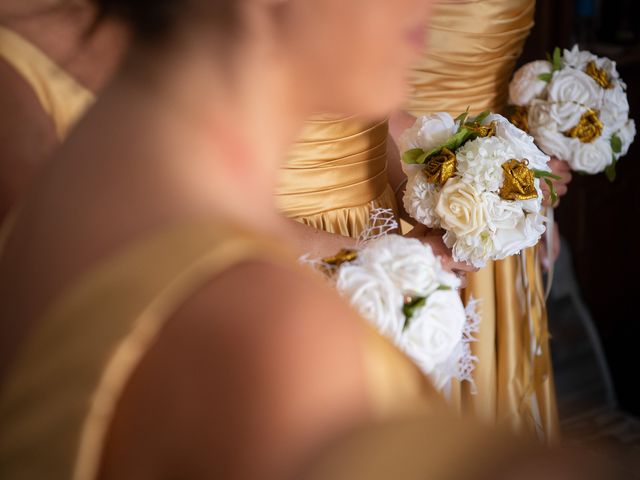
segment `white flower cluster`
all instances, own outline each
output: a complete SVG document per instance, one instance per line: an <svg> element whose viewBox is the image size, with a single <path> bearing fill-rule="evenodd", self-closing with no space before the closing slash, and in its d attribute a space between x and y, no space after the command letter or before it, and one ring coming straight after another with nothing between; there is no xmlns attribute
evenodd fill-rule
<svg viewBox="0 0 640 480"><path fill-rule="evenodd" d="M626 92L626 86L618 74L615 62L578 49L576 45L570 50L564 50L562 55L557 48L552 61L534 61L523 66L515 74L509 88L510 104L527 109L521 115L525 116L529 131L540 148L548 154L567 161L574 170L591 174L599 173L613 167L620 157L625 156L636 134L635 122L629 118L629 105Z"/></svg>
<svg viewBox="0 0 640 480"><path fill-rule="evenodd" d="M495 125L495 135L480 137L468 141L455 150L456 167L454 174L441 185L430 182L424 172L428 164L403 164L408 180L404 198L405 210L417 221L431 228L441 228L445 230L444 241L453 251L453 258L457 261L465 261L477 267L485 266L487 260L503 259L537 243L545 230L545 219L541 212L542 193L539 178L534 178L535 198L523 200L505 200L498 194L505 181L504 163L515 159L532 170L548 172L548 157L537 148L531 137L511 124L506 118L492 113L482 121L482 125ZM461 125L445 112L417 118L416 124L401 135L400 146L402 152L417 148L429 152L436 149L459 131Z"/></svg>
<svg viewBox="0 0 640 480"><path fill-rule="evenodd" d="M443 388L450 379L457 376L457 369L461 362L463 335L466 322L466 313L457 290L460 285L459 279L442 268L439 258L434 255L430 247L417 240L391 234L367 242L358 252L356 260L341 264L334 276L338 291L349 300L359 313L410 357L433 381L437 388ZM406 308L409 302L414 302L411 315L407 316Z"/></svg>

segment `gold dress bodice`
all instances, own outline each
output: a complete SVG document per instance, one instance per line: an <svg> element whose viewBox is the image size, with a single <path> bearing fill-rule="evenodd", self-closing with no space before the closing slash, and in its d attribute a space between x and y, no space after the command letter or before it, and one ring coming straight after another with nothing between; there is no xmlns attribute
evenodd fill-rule
<svg viewBox="0 0 640 480"><path fill-rule="evenodd" d="M29 85L33 90L43 109L52 120L58 139L62 140L73 125L94 101L94 95L55 63L43 52L27 40L15 32L0 25L0 58L9 64Z"/></svg>
<svg viewBox="0 0 640 480"><path fill-rule="evenodd" d="M410 94L406 109L414 115L437 111L448 111L456 116L469 106L472 113L488 109L499 112L507 103L507 88L514 68L533 23L535 0L452 0L435 2L426 35L426 48L413 69L410 79Z"/></svg>
<svg viewBox="0 0 640 480"><path fill-rule="evenodd" d="M462 385L451 395L463 411L473 413L487 421L508 425L515 431L533 433L553 440L558 434L558 421L548 345L547 321L540 268L535 247L501 261L491 262L479 272L468 275L469 284L464 293L465 299L480 299L482 319L477 341L471 344L478 361L473 375L478 392L472 393L468 385ZM509 81L534 19L535 0L438 0L434 5L430 24L426 29L426 48L412 71L410 95L406 103L406 110L415 115L444 111L456 116L468 108L473 112L489 110L501 112L506 105Z"/></svg>
<svg viewBox="0 0 640 480"><path fill-rule="evenodd" d="M386 120L374 122L352 117L323 116L318 115L308 121L280 170L276 194L276 201L281 213L318 229L349 236L357 236L367 224L371 210L375 208L396 208L393 194L388 184L387 173L387 147L388 125Z"/></svg>
<svg viewBox="0 0 640 480"><path fill-rule="evenodd" d="M282 246L235 227L209 223L196 223L167 228L134 242L95 266L54 301L43 317L30 331L13 361L0 388L0 477L10 479L70 479L83 480L96 478L107 435L125 387L175 311L214 277L240 262L254 260L283 263L295 269L296 259ZM405 412L426 411L440 406L440 399L418 368L363 321L362 326L362 363L373 415L380 420Z"/></svg>

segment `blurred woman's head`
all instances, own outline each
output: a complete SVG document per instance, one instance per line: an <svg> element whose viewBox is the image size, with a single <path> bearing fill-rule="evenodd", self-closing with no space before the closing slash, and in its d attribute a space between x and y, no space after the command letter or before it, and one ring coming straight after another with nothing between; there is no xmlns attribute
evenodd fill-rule
<svg viewBox="0 0 640 480"><path fill-rule="evenodd" d="M402 98L405 72L414 54L419 50L430 1L420 0L131 0L95 0L103 16L119 16L128 22L135 33L138 44L150 48L166 48L187 37L195 38L196 31L210 36L212 54L227 66L249 61L256 50L272 59L277 68L285 72L297 102L308 111L381 115L395 107Z"/></svg>

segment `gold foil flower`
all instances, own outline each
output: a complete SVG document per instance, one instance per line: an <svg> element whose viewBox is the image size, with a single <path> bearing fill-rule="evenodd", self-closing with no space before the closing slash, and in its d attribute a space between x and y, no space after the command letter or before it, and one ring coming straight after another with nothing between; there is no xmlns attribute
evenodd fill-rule
<svg viewBox="0 0 640 480"><path fill-rule="evenodd" d="M525 132L529 133L528 111L528 107L524 106L514 106L516 105L510 107L507 117L510 122L515 126Z"/></svg>
<svg viewBox="0 0 640 480"><path fill-rule="evenodd" d="M358 253L356 250L346 249L342 249L336 254L332 256L322 259L322 262L327 265L334 267L339 267L345 263L349 263L357 259Z"/></svg>
<svg viewBox="0 0 640 480"><path fill-rule="evenodd" d="M502 164L502 168L504 172L504 182L498 194L503 200L529 200L539 197L534 182L535 176L533 170L529 168L527 160L521 161L513 159Z"/></svg>
<svg viewBox="0 0 640 480"><path fill-rule="evenodd" d="M429 158L425 165L424 173L428 182L440 186L444 185L448 179L455 175L457 163L455 154L450 149L443 147L439 153Z"/></svg>
<svg viewBox="0 0 640 480"><path fill-rule="evenodd" d="M596 111L589 109L582 115L578 125L564 132L564 135L568 137L576 138L583 143L590 143L592 142L601 135L603 128L603 124L600 120Z"/></svg>
<svg viewBox="0 0 640 480"><path fill-rule="evenodd" d="M490 137L495 135L496 131L497 123L496 121L492 121L489 125L480 125L479 123L475 122L465 124L464 127L468 130L472 132L478 137Z"/></svg>
<svg viewBox="0 0 640 480"><path fill-rule="evenodd" d="M587 65L585 72L588 75L598 83L602 88L607 89L613 88L613 85L610 80L607 71L603 68L597 68L595 61L590 61Z"/></svg>

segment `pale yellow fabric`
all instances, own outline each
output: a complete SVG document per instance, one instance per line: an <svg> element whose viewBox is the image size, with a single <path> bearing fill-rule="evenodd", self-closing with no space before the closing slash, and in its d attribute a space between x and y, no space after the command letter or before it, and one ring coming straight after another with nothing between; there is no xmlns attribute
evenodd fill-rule
<svg viewBox="0 0 640 480"><path fill-rule="evenodd" d="M94 101L94 95L55 63L43 52L20 35L5 27L0 26L0 57L17 71L32 88L44 110L52 120L58 137L61 141L73 125Z"/></svg>
<svg viewBox="0 0 640 480"><path fill-rule="evenodd" d="M132 374L173 312L206 282L242 260L256 259L293 264L297 261L281 248L237 229L208 224L191 224L164 230L134 243L93 268L54 302L48 312L34 328L14 361L0 392L0 467L3 479L92 479L96 476L106 436L120 397ZM377 418L386 418L402 412L440 408L441 401L427 380L410 361L363 321L363 362L368 381L371 405Z"/></svg>
<svg viewBox="0 0 640 480"><path fill-rule="evenodd" d="M473 349L479 360L474 375L478 394L472 395L467 384L453 390L453 398L465 412L473 412L486 420L508 425L517 431L532 433L541 430L551 441L559 435L554 388L549 356L546 309L542 293L540 266L535 259L535 248L524 253L525 269L519 256L490 264L478 273L469 276L469 284L464 297L481 299L482 324ZM430 25L426 31L428 46L412 72L411 93L406 109L415 115L445 110L456 116L468 107L473 113L489 109L500 112L506 104L508 82L525 40L533 23L535 0L483 0L463 1L437 1L434 7ZM540 355L531 354L532 334L540 345ZM530 320L534 333L530 333Z"/></svg>
<svg viewBox="0 0 640 480"><path fill-rule="evenodd" d="M388 125L386 120L376 122L366 121L356 117L341 117L325 115L318 115L308 121L280 171L276 194L276 201L279 208L285 215L315 228L352 237L359 235L368 223L371 210L375 208L389 208L397 211L394 195L388 183L386 151L387 147Z"/></svg>

